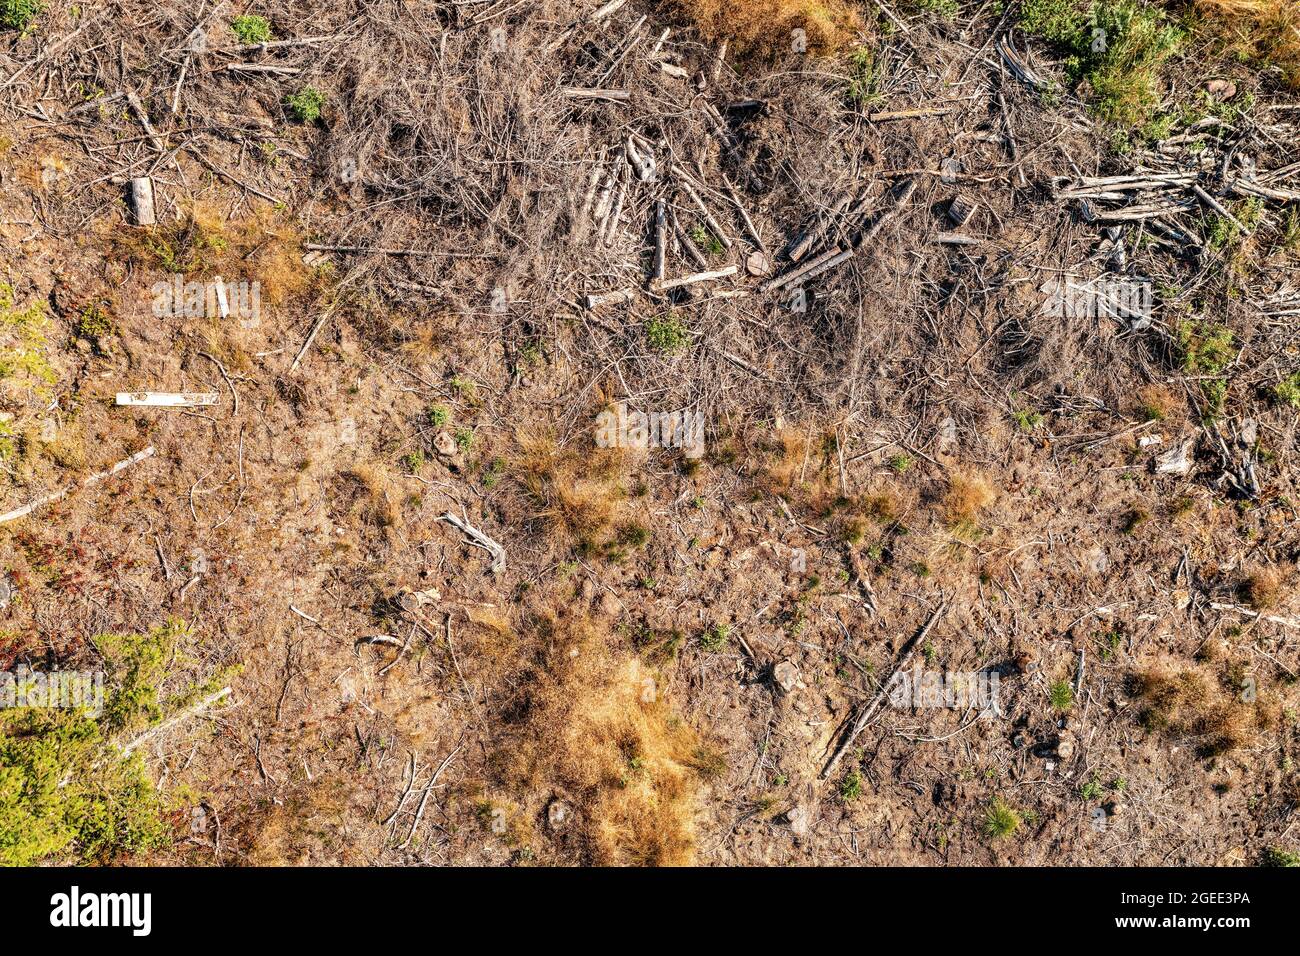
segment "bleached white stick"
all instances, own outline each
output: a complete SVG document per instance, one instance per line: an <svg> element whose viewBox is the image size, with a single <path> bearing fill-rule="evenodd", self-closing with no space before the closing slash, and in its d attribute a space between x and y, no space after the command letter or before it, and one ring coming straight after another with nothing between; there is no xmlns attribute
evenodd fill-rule
<svg viewBox="0 0 1300 956"><path fill-rule="evenodd" d="M195 407L216 405L218 401L218 395L213 393L134 392L136 393L116 393L116 404L120 406L181 407Z"/></svg>

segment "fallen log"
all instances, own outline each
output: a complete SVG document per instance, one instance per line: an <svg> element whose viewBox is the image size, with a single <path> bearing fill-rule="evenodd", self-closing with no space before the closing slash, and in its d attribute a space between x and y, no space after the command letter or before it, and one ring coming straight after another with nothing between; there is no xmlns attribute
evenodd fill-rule
<svg viewBox="0 0 1300 956"><path fill-rule="evenodd" d="M130 393L116 393L116 406L171 407L198 407L216 405L219 396L215 393L205 393L187 392L181 393L159 392L134 392Z"/></svg>
<svg viewBox="0 0 1300 956"><path fill-rule="evenodd" d="M872 698L842 725L847 728L841 735L840 742L821 772L820 779L824 780L832 773L845 752L850 747L869 721L879 710L888 696L889 681L893 675L906 670L916 652L923 644L933 628L947 611L948 605L946 599L932 613L924 625L902 650L896 665L887 679L881 683L880 688Z"/></svg>
<svg viewBox="0 0 1300 956"><path fill-rule="evenodd" d="M440 516L439 520L446 521L460 530L476 545L489 552L493 558L491 569L494 574L499 573L505 569L506 561L506 553L503 546L480 530L448 511Z"/></svg>
<svg viewBox="0 0 1300 956"><path fill-rule="evenodd" d="M21 518L43 506L60 500L75 490L84 489L156 454L153 446L149 446L141 451L115 464L107 471L93 474L85 479L81 483L47 495L28 504L0 516L0 525Z"/></svg>
<svg viewBox="0 0 1300 956"><path fill-rule="evenodd" d="M653 283L652 287L654 291L661 292L701 282L714 280L727 277L735 274L739 271L739 267L733 264L717 270L706 271L670 280Z"/></svg>

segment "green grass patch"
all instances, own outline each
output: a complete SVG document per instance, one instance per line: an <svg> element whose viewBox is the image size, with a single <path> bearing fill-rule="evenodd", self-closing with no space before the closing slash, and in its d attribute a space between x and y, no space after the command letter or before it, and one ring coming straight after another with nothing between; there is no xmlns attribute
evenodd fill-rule
<svg viewBox="0 0 1300 956"><path fill-rule="evenodd" d="M1185 30L1159 8L1138 0L1096 0L1086 7L1069 0L1021 0L1020 25L1028 33L1041 38L1063 56L1068 79L1084 95L1100 118L1125 127L1142 127L1160 103L1160 72L1167 61L1179 51L1186 38Z"/></svg>
<svg viewBox="0 0 1300 956"><path fill-rule="evenodd" d="M17 403L32 401L43 402L48 399L57 380L57 376L46 355L49 319L42 303L36 302L24 307L16 306L13 287L0 282L0 387L9 399Z"/></svg>
<svg viewBox="0 0 1300 956"><path fill-rule="evenodd" d="M1003 839L1015 833L1019 828L1022 822L1021 815L1001 797L997 796L986 807L983 829L984 835L992 840Z"/></svg>
<svg viewBox="0 0 1300 956"><path fill-rule="evenodd" d="M729 628L723 624L715 624L704 632L700 637L699 642L702 649L711 653L716 653L721 651L727 646L729 638Z"/></svg>
<svg viewBox="0 0 1300 956"><path fill-rule="evenodd" d="M1275 400L1279 403L1295 408L1300 408L1300 372L1295 372L1272 387L1272 393Z"/></svg>
<svg viewBox="0 0 1300 956"><path fill-rule="evenodd" d="M861 797L863 790L863 780L860 772L855 769L849 771L842 780L840 786L840 796L846 802L854 801Z"/></svg>
<svg viewBox="0 0 1300 956"><path fill-rule="evenodd" d="M1176 331L1180 366L1183 372L1190 375L1221 375L1235 358L1236 352L1233 333L1224 325L1200 320L1184 320L1178 324Z"/></svg>

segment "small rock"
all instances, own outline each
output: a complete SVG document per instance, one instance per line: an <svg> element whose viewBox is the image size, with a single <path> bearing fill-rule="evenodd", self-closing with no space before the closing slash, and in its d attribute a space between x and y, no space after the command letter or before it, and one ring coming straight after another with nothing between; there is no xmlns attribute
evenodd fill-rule
<svg viewBox="0 0 1300 956"><path fill-rule="evenodd" d="M798 669L794 663L787 659L776 664L773 670L773 677L781 691L787 694L791 693L799 683L799 674Z"/></svg>
<svg viewBox="0 0 1300 956"><path fill-rule="evenodd" d="M1218 79L1211 79L1205 85L1205 91L1214 99L1221 102L1231 99L1236 95L1237 89L1235 84L1232 80Z"/></svg>
<svg viewBox="0 0 1300 956"><path fill-rule="evenodd" d="M567 827L572 817L572 808L562 800L554 799L547 808L547 821L551 830L560 831Z"/></svg>
<svg viewBox="0 0 1300 956"><path fill-rule="evenodd" d="M1076 745L1073 732L1065 731L1061 735L1056 750L1057 755L1062 762L1068 762L1075 755Z"/></svg>
<svg viewBox="0 0 1300 956"><path fill-rule="evenodd" d="M441 595L437 588L431 588L423 591L403 592L398 596L398 605L410 612L418 611L426 607L436 606L441 600Z"/></svg>
<svg viewBox="0 0 1300 956"><path fill-rule="evenodd" d="M440 455L446 457L450 457L456 455L459 449L451 432L444 430L438 432L434 439L433 446L435 452Z"/></svg>
<svg viewBox="0 0 1300 956"><path fill-rule="evenodd" d="M809 832L808 814L806 809L802 805L797 805L785 813L784 817L786 822L790 827L793 833L799 836L805 835Z"/></svg>
<svg viewBox="0 0 1300 956"><path fill-rule="evenodd" d="M464 459L454 437L450 431L442 430L434 437L433 450L452 472L460 472L464 467Z"/></svg>

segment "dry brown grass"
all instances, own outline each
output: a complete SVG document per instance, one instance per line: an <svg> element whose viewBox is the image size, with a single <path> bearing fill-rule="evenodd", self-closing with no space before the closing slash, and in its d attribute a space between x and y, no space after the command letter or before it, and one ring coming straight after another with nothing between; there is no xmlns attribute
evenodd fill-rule
<svg viewBox="0 0 1300 956"><path fill-rule="evenodd" d="M1285 593L1283 574L1276 567L1262 567L1250 573L1238 586L1240 598L1256 610L1268 610L1277 607Z"/></svg>
<svg viewBox="0 0 1300 956"><path fill-rule="evenodd" d="M1151 421L1164 421L1174 414L1180 403L1178 398L1168 387L1157 384L1150 384L1142 388L1138 393L1133 413L1140 419Z"/></svg>
<svg viewBox="0 0 1300 956"><path fill-rule="evenodd" d="M1195 0L1195 8L1221 29L1232 48L1256 58L1276 63L1283 71L1287 81L1293 88L1300 89L1300 4L1293 0Z"/></svg>
<svg viewBox="0 0 1300 956"><path fill-rule="evenodd" d="M266 805L240 826L238 843L245 865L264 867L355 864L363 862L352 844L344 835L347 831L346 817L352 786L342 778L332 776L325 779L297 785L284 797Z"/></svg>
<svg viewBox="0 0 1300 956"><path fill-rule="evenodd" d="M1255 700L1244 700L1239 685L1241 675L1225 661L1222 679L1215 680L1201 668L1180 666L1172 662L1160 662L1134 674L1131 685L1133 693L1141 702L1140 721L1147 729L1179 738L1192 738L1197 741L1199 754L1207 757L1222 754L1253 744L1259 733L1272 724L1272 712Z"/></svg>
<svg viewBox="0 0 1300 956"><path fill-rule="evenodd" d="M401 524L400 496L390 473L376 464L359 463L340 473L337 482L335 507L345 512L352 511L364 520L385 527L395 527Z"/></svg>
<svg viewBox="0 0 1300 956"><path fill-rule="evenodd" d="M571 830L574 861L606 865L687 865L694 861L695 835L694 827L699 781L713 764L696 733L660 696L653 675L641 661L617 647L608 629L582 612L570 612L566 601L554 599L535 607L529 632L538 645L538 660L518 684L520 718L508 726L497 755L498 785L520 800L533 800L538 814L553 797L572 803L577 816Z"/></svg>
<svg viewBox="0 0 1300 956"><path fill-rule="evenodd" d="M973 524L995 500L994 492L985 478L979 475L967 474L955 471L949 474L947 486L941 501L941 511L944 519L951 527Z"/></svg>
<svg viewBox="0 0 1300 956"><path fill-rule="evenodd" d="M668 6L694 23L705 40L716 43L728 40L734 53L767 56L792 51L792 31L802 29L806 35L808 50L818 53L834 53L845 47L863 27L862 20L854 7L842 0L669 0Z"/></svg>
<svg viewBox="0 0 1300 956"><path fill-rule="evenodd" d="M228 219L223 210L209 203L195 202L182 211L181 219L140 230L113 230L103 237L119 260L135 262L154 271L182 273L186 280L205 280L220 275L227 281L258 281L263 305L281 306L302 295L312 283L312 272L302 263L302 240L295 227L276 212L262 212L240 219Z"/></svg>
<svg viewBox="0 0 1300 956"><path fill-rule="evenodd" d="M518 438L519 449L512 462L511 473L517 475L535 510L533 517L541 522L551 535L560 537L565 544L574 543L588 550L605 544L619 515L624 492L620 482L625 459L619 449L561 449L550 436L522 436Z"/></svg>

